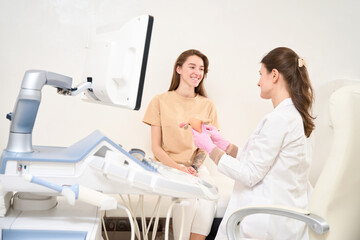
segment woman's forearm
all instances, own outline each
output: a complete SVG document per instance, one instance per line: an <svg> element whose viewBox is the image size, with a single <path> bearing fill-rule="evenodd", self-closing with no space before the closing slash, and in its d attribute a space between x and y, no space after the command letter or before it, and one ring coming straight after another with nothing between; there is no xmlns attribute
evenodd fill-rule
<svg viewBox="0 0 360 240"><path fill-rule="evenodd" d="M227 154L233 157L234 158L236 158L238 151L238 147L235 145L230 143L226 150L226 154Z"/></svg>
<svg viewBox="0 0 360 240"><path fill-rule="evenodd" d="M179 170L183 170L184 166L182 166L176 163L161 147L153 147L153 149L152 150L155 156L159 161L167 166L178 169Z"/></svg>
<svg viewBox="0 0 360 240"><path fill-rule="evenodd" d="M215 162L216 166L220 160L221 157L226 153L228 155L233 156L231 157L236 158L238 151L238 147L235 145L230 143L226 150L226 152L223 151L219 148L214 148L212 152L209 154L210 158Z"/></svg>
<svg viewBox="0 0 360 240"><path fill-rule="evenodd" d="M206 157L206 152L203 150L199 149L196 154L194 159L193 162L192 166L196 169L194 170L198 170L203 163Z"/></svg>

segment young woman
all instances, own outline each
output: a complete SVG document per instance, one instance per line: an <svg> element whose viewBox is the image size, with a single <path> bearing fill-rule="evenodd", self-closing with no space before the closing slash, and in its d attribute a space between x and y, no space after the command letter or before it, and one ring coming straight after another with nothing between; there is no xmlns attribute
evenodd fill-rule
<svg viewBox="0 0 360 240"><path fill-rule="evenodd" d="M231 144L220 135L215 127L205 125L201 134L193 130L195 145L207 151L218 166L220 171L235 180L234 189L224 217L221 223L216 239L226 239L226 225L228 217L238 208L253 205L276 204L291 206L306 209L311 189L308 179L311 161L311 154L307 138L309 138L314 128L313 118L310 114L313 100L313 92L304 61L293 51L288 48L281 47L271 51L261 60L260 78L258 85L261 90L261 97L265 99L272 99L274 110L263 119L253 133L241 152L235 145ZM278 216L257 214L246 217L241 223L240 228L241 237L255 239L308 239L307 231L304 224L298 221Z"/></svg>
<svg viewBox="0 0 360 240"><path fill-rule="evenodd" d="M179 123L188 122L190 118L198 118L204 120L210 120L212 125L218 127L218 122L216 110L212 101L207 98L203 83L207 75L209 62L207 57L199 51L191 49L182 53L177 59L174 66L172 80L168 91L153 98L150 103L143 119L143 122L151 126L151 135L152 149L155 159L166 165L212 182L211 178L207 169L202 164L207 155L204 151L197 148L193 143L193 137L190 130L185 130L179 127ZM215 211L215 202L201 199L192 201L185 209L185 222L183 234L183 239L204 239L209 234ZM173 227L175 240L179 238L179 231L181 211L180 207L175 207L173 213Z"/></svg>

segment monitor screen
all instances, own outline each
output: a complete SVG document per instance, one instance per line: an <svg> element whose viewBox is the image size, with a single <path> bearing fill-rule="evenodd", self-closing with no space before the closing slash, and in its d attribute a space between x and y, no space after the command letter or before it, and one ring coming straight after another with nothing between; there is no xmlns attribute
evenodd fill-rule
<svg viewBox="0 0 360 240"><path fill-rule="evenodd" d="M87 80L92 82L91 88L84 92L83 99L87 101L126 108L136 110L140 109L149 49L153 23L153 17L148 15L143 15L133 19L120 27L116 27L104 28L101 32L99 29L89 45L85 68L85 76Z"/></svg>

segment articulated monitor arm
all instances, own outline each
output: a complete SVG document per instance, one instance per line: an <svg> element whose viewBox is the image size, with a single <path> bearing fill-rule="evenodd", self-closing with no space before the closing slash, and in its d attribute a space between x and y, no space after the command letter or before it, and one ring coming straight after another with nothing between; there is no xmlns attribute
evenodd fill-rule
<svg viewBox="0 0 360 240"><path fill-rule="evenodd" d="M44 85L50 85L56 87L60 93L71 95L75 95L79 92L77 88L71 88L72 84L72 78L62 75L56 73L39 70L30 70L25 73L22 83L21 88L18 96L13 113L9 113L7 117L11 122L9 138L6 151L13 152L33 152L32 143L32 132L41 100L41 90ZM85 86L90 87L91 83ZM76 92L76 94L72 94L72 92Z"/></svg>

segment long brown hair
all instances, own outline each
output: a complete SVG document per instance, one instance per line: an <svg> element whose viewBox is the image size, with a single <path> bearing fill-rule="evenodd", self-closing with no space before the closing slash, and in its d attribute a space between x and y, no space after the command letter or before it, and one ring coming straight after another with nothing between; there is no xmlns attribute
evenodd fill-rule
<svg viewBox="0 0 360 240"><path fill-rule="evenodd" d="M280 47L274 49L267 54L261 61L261 62L269 73L274 69L277 69L284 78L287 84L288 89L292 100L296 108L300 114L302 118L306 137L310 136L315 127L314 120L315 119L311 114L312 104L314 99L314 95L307 69L303 60L292 50L288 48L284 47Z"/></svg>
<svg viewBox="0 0 360 240"><path fill-rule="evenodd" d="M174 65L173 73L171 83L168 91L172 91L177 89L180 83L180 76L177 72L176 69L178 66L181 67L187 59L189 57L195 55L199 57L203 60L204 64L204 73L202 81L201 80L199 84L195 89L195 93L205 97L207 96L203 83L205 78L206 78L208 71L209 61L207 57L202 53L199 51L194 49L190 49L190 50L185 51L179 55Z"/></svg>

